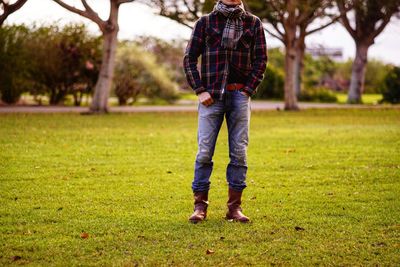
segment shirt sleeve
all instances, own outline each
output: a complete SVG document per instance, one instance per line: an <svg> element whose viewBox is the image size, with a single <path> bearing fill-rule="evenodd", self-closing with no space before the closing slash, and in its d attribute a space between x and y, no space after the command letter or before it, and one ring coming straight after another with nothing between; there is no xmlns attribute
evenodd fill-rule
<svg viewBox="0 0 400 267"><path fill-rule="evenodd" d="M196 94L199 94L207 90L203 86L197 66L198 62L198 59L201 54L203 50L205 40L204 27L204 21L201 17L195 24L191 37L186 48L185 54L184 56L183 65L187 81Z"/></svg>
<svg viewBox="0 0 400 267"><path fill-rule="evenodd" d="M255 40L253 50L252 66L252 70L248 78L245 86L242 90L250 96L256 94L256 89L264 77L264 73L265 71L268 58L267 55L267 46L265 37L264 30L262 23L259 19L257 19L255 29Z"/></svg>

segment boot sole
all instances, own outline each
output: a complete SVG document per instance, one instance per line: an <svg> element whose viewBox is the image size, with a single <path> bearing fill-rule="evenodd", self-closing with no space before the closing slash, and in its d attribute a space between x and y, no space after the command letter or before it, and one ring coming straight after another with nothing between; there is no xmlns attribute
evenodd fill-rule
<svg viewBox="0 0 400 267"><path fill-rule="evenodd" d="M205 221L207 217L205 215L204 219L200 220L193 220L189 219L189 222L195 224Z"/></svg>
<svg viewBox="0 0 400 267"><path fill-rule="evenodd" d="M244 221L240 221L242 220L226 217L225 218L226 220L234 222L246 223L250 223L250 220Z"/></svg>

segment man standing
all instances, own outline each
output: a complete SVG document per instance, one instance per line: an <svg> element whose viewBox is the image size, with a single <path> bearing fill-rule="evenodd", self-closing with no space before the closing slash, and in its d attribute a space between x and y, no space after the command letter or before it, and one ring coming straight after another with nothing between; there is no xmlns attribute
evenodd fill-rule
<svg viewBox="0 0 400 267"><path fill-rule="evenodd" d="M218 134L225 116L228 129L230 163L227 165L226 176L229 186L228 211L226 215L226 219L243 222L248 222L249 218L242 213L241 204L242 192L246 186L248 133L250 117L250 96L256 93L256 88L262 80L267 60L267 51L263 25L259 18L245 11L241 0L221 0L216 3L213 11L209 14L202 17L196 22L191 38L187 46L184 59L184 68L188 82L198 96L199 100L198 121L198 150L195 163L194 179L192 185L194 196L194 212L189 219L193 224L203 220L207 217L209 182L213 166L212 159ZM198 58L201 54L201 76L197 68Z"/></svg>

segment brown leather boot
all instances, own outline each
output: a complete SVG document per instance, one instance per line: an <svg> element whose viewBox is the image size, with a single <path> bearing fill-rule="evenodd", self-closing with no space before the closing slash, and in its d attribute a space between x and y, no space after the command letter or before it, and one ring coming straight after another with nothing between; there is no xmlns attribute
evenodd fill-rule
<svg viewBox="0 0 400 267"><path fill-rule="evenodd" d="M192 215L190 216L189 221L193 223L197 223L202 221L206 218L207 214L208 200L208 191L204 192L194 192L194 211Z"/></svg>
<svg viewBox="0 0 400 267"><path fill-rule="evenodd" d="M250 219L241 212L242 210L240 206L241 204L241 200L242 192L239 192L229 188L229 199L227 203L228 209L228 211L226 215L226 219L229 220L237 221L239 222L246 223L250 221Z"/></svg>

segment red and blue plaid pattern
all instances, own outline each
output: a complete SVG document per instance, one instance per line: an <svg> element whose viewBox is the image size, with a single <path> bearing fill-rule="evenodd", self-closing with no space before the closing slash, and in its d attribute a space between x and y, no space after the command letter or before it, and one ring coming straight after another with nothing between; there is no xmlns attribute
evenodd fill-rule
<svg viewBox="0 0 400 267"><path fill-rule="evenodd" d="M235 68L235 72L240 72L247 80L245 86L241 91L245 92L249 95L255 94L257 86L262 81L267 61L267 49L263 26L260 19L247 12L243 19L243 33L237 45L236 49L222 48L222 36L226 22L226 17L214 11L209 14L200 18L196 23L190 39L187 46L184 58L184 68L187 80L189 84L197 94L206 91L210 93L213 98L219 98L224 91L226 86L229 68ZM197 67L199 55L201 58L201 77Z"/></svg>

